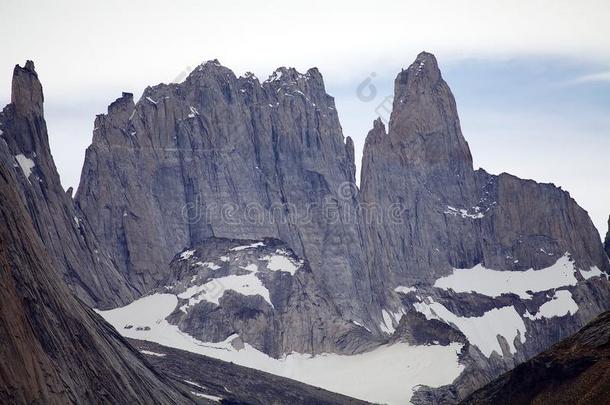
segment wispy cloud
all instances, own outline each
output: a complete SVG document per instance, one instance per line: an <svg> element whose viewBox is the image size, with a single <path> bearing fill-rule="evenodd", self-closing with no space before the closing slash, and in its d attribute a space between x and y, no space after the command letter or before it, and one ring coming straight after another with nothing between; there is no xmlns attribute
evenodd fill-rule
<svg viewBox="0 0 610 405"><path fill-rule="evenodd" d="M599 82L605 82L610 83L610 71L604 71L595 73L588 74L578 77L570 82L572 84L586 83Z"/></svg>

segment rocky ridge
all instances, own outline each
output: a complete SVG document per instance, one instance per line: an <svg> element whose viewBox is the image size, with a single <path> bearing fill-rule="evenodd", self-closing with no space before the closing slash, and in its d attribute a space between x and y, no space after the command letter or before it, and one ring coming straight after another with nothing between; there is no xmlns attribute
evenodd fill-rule
<svg viewBox="0 0 610 405"><path fill-rule="evenodd" d="M282 240L300 257L306 257L312 270L333 296L333 300L346 317L361 320L371 318L370 279L364 266L358 221L354 220L356 201L353 195L341 195L342 186L354 184L353 142L344 140L333 99L326 94L320 73L314 68L302 74L293 69L281 68L262 84L254 75L238 77L214 60L197 67L183 83L148 87L136 105L130 93L109 105L108 114L97 116L92 144L88 149L76 200L98 236L110 250L122 272L141 291L149 290L167 277L169 262L177 252L200 243L211 237L246 239L276 238Z"/></svg>

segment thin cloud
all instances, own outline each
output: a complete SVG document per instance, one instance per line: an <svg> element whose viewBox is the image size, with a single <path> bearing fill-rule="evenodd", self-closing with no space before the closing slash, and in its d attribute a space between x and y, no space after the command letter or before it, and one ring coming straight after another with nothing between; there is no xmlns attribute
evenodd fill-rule
<svg viewBox="0 0 610 405"><path fill-rule="evenodd" d="M570 84L591 83L596 83L603 82L610 83L610 71L604 71L600 72L584 75L577 78L571 81Z"/></svg>

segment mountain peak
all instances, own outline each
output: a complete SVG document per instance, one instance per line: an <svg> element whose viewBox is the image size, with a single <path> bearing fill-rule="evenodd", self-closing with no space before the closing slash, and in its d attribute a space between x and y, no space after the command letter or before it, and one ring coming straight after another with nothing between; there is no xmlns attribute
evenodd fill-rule
<svg viewBox="0 0 610 405"><path fill-rule="evenodd" d="M399 76L406 83L410 82L410 83L414 84L418 82L422 83L424 78L430 80L425 80L425 82L434 83L441 79L441 73L436 58L433 54L424 51L420 53L412 64L405 70L403 70Z"/></svg>
<svg viewBox="0 0 610 405"><path fill-rule="evenodd" d="M43 103L44 99L43 94L42 87L35 70L34 63L29 59L23 67L16 65L13 72L12 89L11 102L14 106L17 114L26 115L31 114L38 115L42 115L43 111Z"/></svg>

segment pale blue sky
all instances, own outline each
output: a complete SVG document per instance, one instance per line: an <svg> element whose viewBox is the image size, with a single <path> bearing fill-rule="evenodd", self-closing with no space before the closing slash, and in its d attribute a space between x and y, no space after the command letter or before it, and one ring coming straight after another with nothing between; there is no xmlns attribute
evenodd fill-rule
<svg viewBox="0 0 610 405"><path fill-rule="evenodd" d="M0 60L0 104L9 102L12 66L33 58L45 89L45 108L51 146L64 186L77 185L86 146L90 143L94 116L105 111L107 105L125 91L133 91L138 98L145 86L171 81L184 70L206 60L216 58L240 75L249 69L264 79L278 65L296 66L301 72L312 66L318 66L324 75L328 92L335 97L345 135L353 136L359 150L384 97L392 94L393 79L401 67L407 67L421 50L434 52L458 103L463 132L472 149L475 165L494 173L506 172L562 186L590 213L598 229L605 234L610 205L610 182L607 177L610 142L610 3L602 0L534 0L364 1L155 1L60 1L43 3L27 0L3 0L0 4L0 36L5 39ZM362 101L355 92L359 84L373 73L377 96L372 101Z"/></svg>

